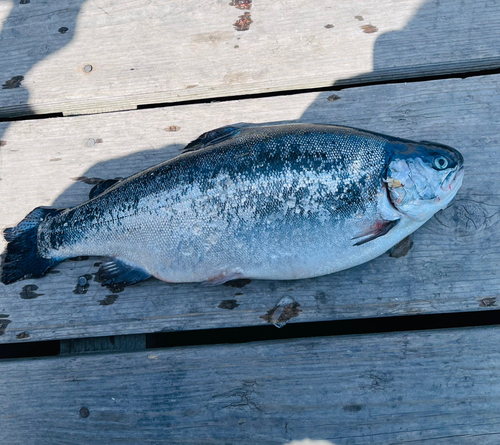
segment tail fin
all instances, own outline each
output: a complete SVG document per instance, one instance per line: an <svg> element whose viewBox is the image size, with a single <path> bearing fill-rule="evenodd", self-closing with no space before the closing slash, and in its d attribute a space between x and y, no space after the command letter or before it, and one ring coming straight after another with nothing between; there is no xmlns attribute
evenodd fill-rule
<svg viewBox="0 0 500 445"><path fill-rule="evenodd" d="M3 233L5 240L8 241L6 257L4 261L1 282L5 284L10 284L16 281L28 278L35 278L43 276L48 269L59 261L49 258L45 258L39 255L37 243L37 234L40 223L49 216L53 216L63 210L39 207L30 213L15 227L5 229Z"/></svg>

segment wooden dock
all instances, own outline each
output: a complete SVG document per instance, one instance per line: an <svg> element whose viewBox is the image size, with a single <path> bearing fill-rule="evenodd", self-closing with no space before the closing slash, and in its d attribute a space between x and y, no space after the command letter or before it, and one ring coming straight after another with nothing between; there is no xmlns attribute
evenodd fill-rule
<svg viewBox="0 0 500 445"><path fill-rule="evenodd" d="M309 439L337 445L446 444L500 444L500 330L500 32L500 2L483 0L327 1L316 3L301 1L200 0L58 1L20 0L0 2L0 230L13 226L36 206L71 207L85 201L92 186L100 179L125 177L178 155L183 147L203 132L228 124L293 122L341 124L417 140L430 140L457 147L465 157L466 177L453 203L418 230L407 245L356 268L328 276L298 281L240 281L213 288L192 284L168 284L152 279L113 293L95 281L100 258L79 258L61 263L43 277L0 286L0 423L5 444L285 444ZM286 298L293 306L281 331L272 326L274 308Z"/></svg>

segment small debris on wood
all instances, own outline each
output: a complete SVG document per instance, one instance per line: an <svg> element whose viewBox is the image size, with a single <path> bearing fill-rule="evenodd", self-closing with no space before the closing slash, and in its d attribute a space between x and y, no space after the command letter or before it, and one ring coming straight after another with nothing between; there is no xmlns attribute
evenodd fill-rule
<svg viewBox="0 0 500 445"><path fill-rule="evenodd" d="M89 281L92 279L92 276L88 274L81 276L78 278L78 282L74 290L73 289L73 293L78 295L82 295L86 294L88 290L90 285Z"/></svg>
<svg viewBox="0 0 500 445"><path fill-rule="evenodd" d="M67 27L60 27L58 30L59 33L64 34L69 30Z"/></svg>
<svg viewBox="0 0 500 445"><path fill-rule="evenodd" d="M164 128L164 131L171 132L176 132L180 130L182 128L179 126L174 125Z"/></svg>
<svg viewBox="0 0 500 445"><path fill-rule="evenodd" d="M332 24L328 24L324 26L326 29L330 29L334 28L334 25Z"/></svg>
<svg viewBox="0 0 500 445"><path fill-rule="evenodd" d="M333 102L338 100L342 98L341 97L335 94L330 95L327 99L327 101Z"/></svg>
<svg viewBox="0 0 500 445"><path fill-rule="evenodd" d="M368 33L368 34L377 32L378 30L379 29L375 26L371 25L364 25L360 27L363 31L364 33Z"/></svg>
<svg viewBox="0 0 500 445"><path fill-rule="evenodd" d="M99 178L90 178L83 176L79 176L81 177L76 177L70 178L71 180L85 183L86 184L93 185L98 184L106 180Z"/></svg>
<svg viewBox="0 0 500 445"><path fill-rule="evenodd" d="M10 316L7 314L0 314L0 336L4 334L7 327L12 321L7 319Z"/></svg>
<svg viewBox="0 0 500 445"><path fill-rule="evenodd" d="M230 5L242 10L247 10L251 9L252 4L252 0L233 0L228 4Z"/></svg>
<svg viewBox="0 0 500 445"><path fill-rule="evenodd" d="M239 16L238 20L233 24L234 28L238 31L245 31L249 30L250 26L253 21L251 18L251 14L249 12L245 12L243 15Z"/></svg>
<svg viewBox="0 0 500 445"><path fill-rule="evenodd" d="M279 328L285 326L288 321L292 318L299 316L300 312L303 312L299 309L300 304L296 302L290 297L283 297L275 307L268 311L266 315L259 316L264 320L274 325Z"/></svg>
<svg viewBox="0 0 500 445"><path fill-rule="evenodd" d="M356 15L358 16L354 16L355 19L359 21L363 21L365 19L360 15Z"/></svg>
<svg viewBox="0 0 500 445"><path fill-rule="evenodd" d="M7 145L7 141L3 140L0 140L0 147L3 146Z"/></svg>
<svg viewBox="0 0 500 445"><path fill-rule="evenodd" d="M26 339L30 337L30 335L26 332L22 332L16 335L17 340L18 339Z"/></svg>
<svg viewBox="0 0 500 445"><path fill-rule="evenodd" d="M480 302L479 306L482 307L489 307L496 306L496 297L490 297L488 298L484 298L480 300Z"/></svg>

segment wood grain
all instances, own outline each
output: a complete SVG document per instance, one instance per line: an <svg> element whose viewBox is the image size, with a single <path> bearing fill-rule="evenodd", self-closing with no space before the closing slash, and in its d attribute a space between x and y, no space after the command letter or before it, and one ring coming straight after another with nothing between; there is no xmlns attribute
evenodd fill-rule
<svg viewBox="0 0 500 445"><path fill-rule="evenodd" d="M0 53L2 57L0 73L0 117L37 113L82 114L131 109L141 105L319 87L470 71L500 67L499 26L500 3L483 0L471 2L409 0L402 2L391 0L369 0L361 2L326 1L313 5L303 0L289 0L285 2L253 2L251 9L246 11L231 6L229 0L131 0L126 2L63 0L56 5L51 2L3 2L0 8ZM245 13L250 14L252 22L247 31L237 31L235 24Z"/></svg>
<svg viewBox="0 0 500 445"><path fill-rule="evenodd" d="M0 392L2 436L5 443L29 445L86 444L235 444L284 445L295 439L323 439L337 445L398 445L407 443L469 445L497 445L500 435L500 378L499 329L495 327L469 329L334 337L228 345L148 350L133 353L86 355L60 358L31 359L0 362L1 385Z"/></svg>
<svg viewBox="0 0 500 445"><path fill-rule="evenodd" d="M225 327L265 325L263 317L285 296L300 304L301 313L289 323L326 320L496 309L500 293L498 267L500 263L499 226L500 209L499 144L500 75L474 78L356 88L334 93L309 94L87 116L15 122L8 127L0 151L0 196L4 197L0 214L0 229L14 225L38 205L73 206L84 201L91 186L71 178L110 178L127 176L176 155L183 146L202 132L224 125L243 121L260 122L295 121L344 124L418 140L435 140L458 148L465 156L466 175L463 186L452 206L438 214L412 236L414 244L406 256L395 258L386 254L371 262L343 272L309 280L289 281L254 281L240 288L227 286L205 287L195 284L167 284L152 279L114 294L93 281L99 258L63 262L41 279L23 281L8 286L0 285L1 343ZM90 279L86 293L77 292L78 277L87 275ZM236 300L237 306L228 310L225 300ZM6 247L2 239L0 251Z"/></svg>

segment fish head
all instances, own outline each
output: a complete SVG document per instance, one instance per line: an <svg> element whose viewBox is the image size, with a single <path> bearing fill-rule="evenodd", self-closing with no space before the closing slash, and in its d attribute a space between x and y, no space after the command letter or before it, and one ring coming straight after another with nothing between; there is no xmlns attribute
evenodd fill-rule
<svg viewBox="0 0 500 445"><path fill-rule="evenodd" d="M400 212L415 220L425 221L438 211L446 207L456 194L462 183L464 172L462 155L455 149L445 145L429 142L398 144L399 149L394 150L389 162L386 178L384 180L387 184L390 200L396 209Z"/></svg>

